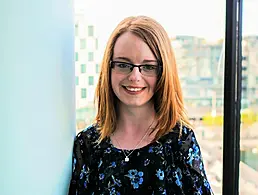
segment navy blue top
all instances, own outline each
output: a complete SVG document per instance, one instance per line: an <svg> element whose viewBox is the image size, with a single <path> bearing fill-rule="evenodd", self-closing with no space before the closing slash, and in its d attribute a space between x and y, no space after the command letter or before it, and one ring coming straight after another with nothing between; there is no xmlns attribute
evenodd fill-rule
<svg viewBox="0 0 258 195"><path fill-rule="evenodd" d="M158 140L134 151L130 156L130 161L125 163L125 157L121 149L118 149L113 146L109 138L106 139L99 144L96 143L99 137L99 133L94 125L92 125L77 135L74 142L72 177L69 191L69 195L90 195L94 194L113 195L138 195L136 194L147 195L152 194L156 195L160 194L177 195L208 195L212 194L211 188L206 176L200 149L193 131L183 126L182 136L179 139L179 127L175 126L171 132L165 135ZM130 150L124 151L129 154Z"/></svg>

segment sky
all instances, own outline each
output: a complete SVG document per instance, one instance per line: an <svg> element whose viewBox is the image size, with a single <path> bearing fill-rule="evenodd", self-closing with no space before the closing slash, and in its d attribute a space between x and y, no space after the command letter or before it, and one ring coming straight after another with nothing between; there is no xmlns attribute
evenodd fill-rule
<svg viewBox="0 0 258 195"><path fill-rule="evenodd" d="M191 35L205 38L210 41L213 41L225 37L225 14L226 0L126 0L75 0L75 10L82 9L89 23L96 26L97 33L102 41L106 41L117 24L125 17L133 15L146 15L154 18L164 27L170 36L181 35ZM244 0L243 19L243 35L258 35L258 0Z"/></svg>

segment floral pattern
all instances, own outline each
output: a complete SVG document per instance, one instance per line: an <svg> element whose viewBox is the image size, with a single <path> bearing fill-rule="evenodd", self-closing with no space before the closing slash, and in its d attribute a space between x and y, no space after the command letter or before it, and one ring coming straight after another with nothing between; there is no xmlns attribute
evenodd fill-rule
<svg viewBox="0 0 258 195"><path fill-rule="evenodd" d="M157 171L156 176L160 179L158 180L163 180L164 178L164 171L161 171L160 169L158 170Z"/></svg>
<svg viewBox="0 0 258 195"><path fill-rule="evenodd" d="M161 194L168 195L209 195L213 194L204 169L200 148L195 137L194 132L190 129L183 127L182 136L179 138L179 127L177 124L172 131L156 141L144 147L135 150L130 156L130 161L126 163L124 153L119 149L114 147L109 138L97 145L97 141L99 137L99 134L95 125L92 125L77 135L75 139L74 146L72 172L72 178L70 184L69 195L94 195L98 194L105 195L115 195L138 194L145 195L152 194L157 195ZM125 153L131 153L128 149Z"/></svg>
<svg viewBox="0 0 258 195"><path fill-rule="evenodd" d="M144 175L142 171L140 171L138 172L137 170L133 169L134 170L129 170L128 173L130 174L126 175L124 175L130 178L131 182L132 185L134 189L138 189L140 184L144 183L143 182L143 175Z"/></svg>

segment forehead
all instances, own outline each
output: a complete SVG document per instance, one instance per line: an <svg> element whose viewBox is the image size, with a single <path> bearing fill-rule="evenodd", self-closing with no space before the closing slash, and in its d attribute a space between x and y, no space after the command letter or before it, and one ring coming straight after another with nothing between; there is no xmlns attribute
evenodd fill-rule
<svg viewBox="0 0 258 195"><path fill-rule="evenodd" d="M155 57L148 45L139 37L136 35L130 32L125 32L118 38L115 44L113 53L114 57L113 55L114 58L121 57L125 57L129 59L133 62L138 63L142 62L144 60L155 60Z"/></svg>

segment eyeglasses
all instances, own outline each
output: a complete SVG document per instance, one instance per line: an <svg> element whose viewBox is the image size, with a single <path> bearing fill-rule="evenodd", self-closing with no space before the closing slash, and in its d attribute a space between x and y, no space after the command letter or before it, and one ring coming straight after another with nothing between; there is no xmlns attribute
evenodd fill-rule
<svg viewBox="0 0 258 195"><path fill-rule="evenodd" d="M147 64L141 65L136 65L126 62L114 61L110 61L110 65L112 69L118 73L126 75L132 72L135 67L138 67L140 73L143 75L152 77L153 76L158 76L161 70L161 66L159 65L151 65Z"/></svg>

